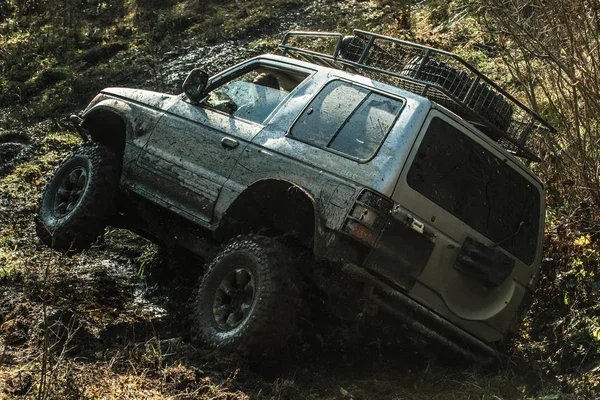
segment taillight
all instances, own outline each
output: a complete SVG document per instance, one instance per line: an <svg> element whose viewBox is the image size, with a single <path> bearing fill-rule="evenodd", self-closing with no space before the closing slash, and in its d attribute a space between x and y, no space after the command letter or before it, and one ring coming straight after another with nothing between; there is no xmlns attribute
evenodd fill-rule
<svg viewBox="0 0 600 400"><path fill-rule="evenodd" d="M392 201L374 192L365 189L361 193L352 208L344 223L343 230L344 232L369 245L374 245L385 225L393 205Z"/></svg>

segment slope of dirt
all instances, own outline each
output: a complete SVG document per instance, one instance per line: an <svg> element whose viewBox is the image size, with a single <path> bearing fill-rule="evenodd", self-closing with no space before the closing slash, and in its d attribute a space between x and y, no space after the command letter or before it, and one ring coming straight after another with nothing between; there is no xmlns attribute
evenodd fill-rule
<svg viewBox="0 0 600 400"><path fill-rule="evenodd" d="M150 8L126 8L137 2L125 2L109 15L110 2L93 1L82 18L94 26L79 39L82 49L61 48L72 57L65 61L39 48L41 71L28 73L30 64L8 68L9 58L3 66L6 76L16 80L2 83L0 133L0 398L20 398L271 399L484 399L549 398L562 391L561 382L547 376L537 363L507 356L499 367L490 371L462 365L458 360L441 361L419 352L400 335L393 346L371 334L367 342L348 344L354 330L324 316L305 324L296 343L282 355L281 362L270 364L250 363L233 355L222 355L189 340L189 299L204 261L193 258L170 262L157 246L130 232L111 228L90 250L68 257L49 250L35 236L34 219L38 198L54 167L81 141L66 122L66 116L81 109L102 86L126 86L177 93L187 71L198 65L214 73L251 56L273 50L286 29L304 29L349 31L354 27L398 33L398 7L387 1L272 1L264 2L239 1L222 3L185 1L151 2ZM31 43L25 34L0 44L0 55ZM33 2L22 2L22 23L37 12ZM57 33L41 23L30 29L48 30L46 46ZM221 23L214 27L207 14ZM7 38L12 28L2 25ZM163 11L173 19L160 19Z"/></svg>

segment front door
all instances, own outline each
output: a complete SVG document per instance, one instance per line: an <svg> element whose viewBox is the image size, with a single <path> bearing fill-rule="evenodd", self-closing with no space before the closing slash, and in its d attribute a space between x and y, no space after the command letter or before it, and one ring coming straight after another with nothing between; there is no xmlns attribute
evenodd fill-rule
<svg viewBox="0 0 600 400"><path fill-rule="evenodd" d="M196 222L210 223L213 217L214 207L220 192L243 151L293 89L307 77L308 73L273 62L255 60L240 65L211 79L206 98L199 104L191 104L184 95L161 118L144 148L137 162L148 172L149 176L138 184L137 190L153 200Z"/></svg>
<svg viewBox="0 0 600 400"><path fill-rule="evenodd" d="M143 168L150 174L144 181L148 185L144 188L158 203L165 203L176 212L194 220L200 219L208 223L212 217L214 204L222 187L245 146L262 128L261 124L236 117L204 105L192 105L183 98L172 106L159 122L144 149L138 161Z"/></svg>

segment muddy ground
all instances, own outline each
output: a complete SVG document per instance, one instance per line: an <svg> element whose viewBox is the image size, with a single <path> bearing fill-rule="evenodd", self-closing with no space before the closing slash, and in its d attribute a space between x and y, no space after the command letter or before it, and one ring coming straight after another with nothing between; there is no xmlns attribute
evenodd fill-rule
<svg viewBox="0 0 600 400"><path fill-rule="evenodd" d="M483 368L431 354L399 334L390 340L371 333L357 337L354 327L347 327L317 309L310 320L302 320L300 334L275 362L252 362L230 354L217 353L190 339L189 302L205 261L189 258L172 262L159 247L128 231L110 228L92 248L80 254L65 257L41 244L35 234L36 204L53 168L80 141L66 118L85 104L78 104L56 116L0 132L0 398L78 398L277 399L489 399L543 398L544 394L560 391L560 381L549 379L534 360L524 361L519 353L519 344L512 345L498 366ZM332 11L333 3L316 0L292 7L251 36L218 41L210 46L187 39L155 54L155 67L138 74L125 70L106 86L138 87L176 93L186 72L199 65L213 73L258 53L273 50L273 45L287 29L324 29L325 14L337 12L340 18L365 18L370 3L351 2ZM117 54L111 62L127 63L133 52Z"/></svg>
<svg viewBox="0 0 600 400"><path fill-rule="evenodd" d="M317 310L310 321L302 321L300 333L278 362L266 363L249 362L234 355L219 354L190 340L190 301L196 281L202 270L204 260L188 259L171 262L159 247L128 231L112 228L89 250L73 256L60 255L40 243L35 234L36 204L42 188L51 175L44 162L54 164L80 141L68 128L59 136L37 134L53 127L41 123L27 136L4 136L0 148L4 162L0 177L4 186L0 196L1 239L0 320L0 398L35 397L40 393L52 398L191 398L340 399L519 398L544 391L543 372L507 355L500 366L490 369L466 365L458 360L438 358L431 354L417 352L413 342L398 335L393 346L376 335L356 336L353 330Z"/></svg>
<svg viewBox="0 0 600 400"><path fill-rule="evenodd" d="M490 369L468 366L458 360L437 358L429 354L416 352L411 343L392 346L373 335L365 335L369 342L349 340L349 328L317 311L313 320L301 323L302 330L290 347L282 352L281 359L267 363L247 361L232 354L219 354L189 339L189 304L197 275L166 259L158 247L135 235L123 230L109 229L101 240L85 253L68 257L53 252L39 243L34 234L33 209L25 209L9 215L6 220L15 231L14 256L21 264L23 273L0 280L0 398L35 397L41 392L52 398L121 398L244 399L342 399L519 398L543 389L539 371L529 371L512 365L509 356L503 361L507 364ZM190 267L200 272L201 260L189 259Z"/></svg>

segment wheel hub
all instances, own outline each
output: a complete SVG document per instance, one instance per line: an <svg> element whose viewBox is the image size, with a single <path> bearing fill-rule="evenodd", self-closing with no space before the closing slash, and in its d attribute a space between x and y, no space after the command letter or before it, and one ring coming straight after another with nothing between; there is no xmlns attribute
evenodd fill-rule
<svg viewBox="0 0 600 400"><path fill-rule="evenodd" d="M238 326L250 313L255 291L255 283L252 272L246 266L239 266L228 273L220 283L217 288L213 305L213 316L218 327L223 330L230 330Z"/></svg>
<svg viewBox="0 0 600 400"><path fill-rule="evenodd" d="M86 169L82 167L77 167L70 172L62 181L55 196L54 203L54 215L59 218L67 215L74 209L81 199L88 181L88 175Z"/></svg>

